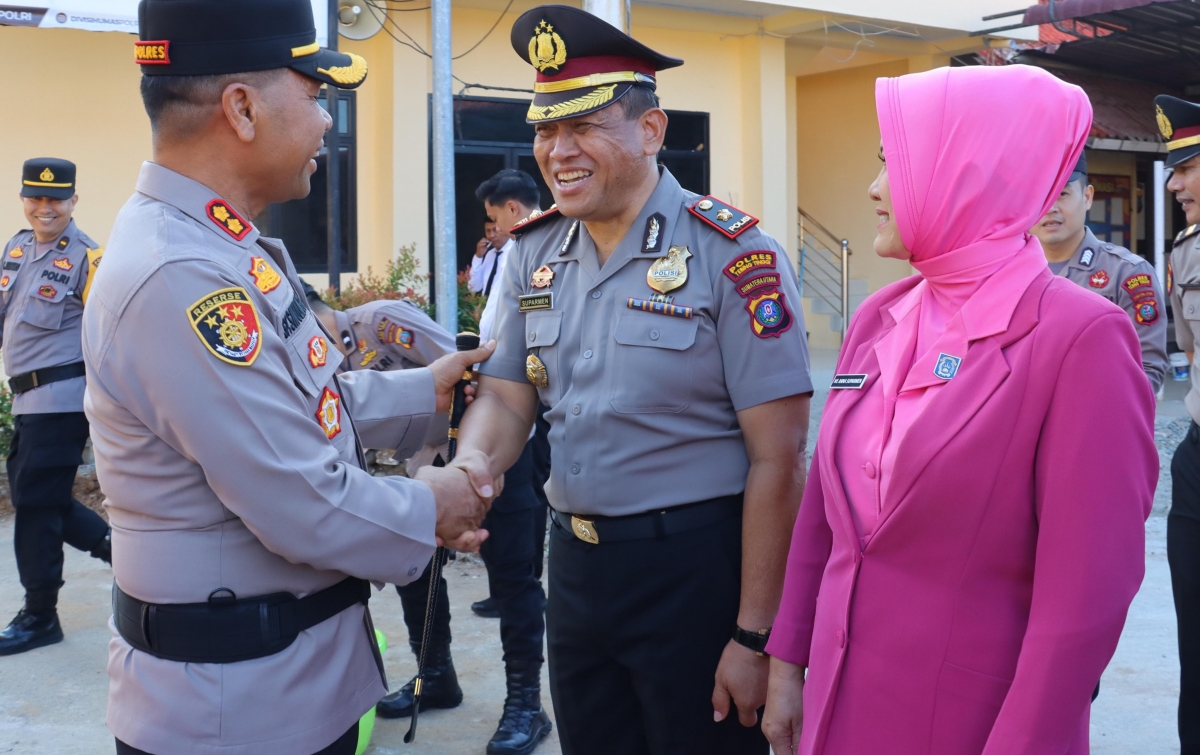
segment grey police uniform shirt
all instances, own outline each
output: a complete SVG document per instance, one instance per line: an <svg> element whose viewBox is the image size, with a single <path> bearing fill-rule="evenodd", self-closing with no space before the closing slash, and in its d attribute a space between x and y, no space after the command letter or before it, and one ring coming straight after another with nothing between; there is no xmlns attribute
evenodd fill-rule
<svg viewBox="0 0 1200 755"><path fill-rule="evenodd" d="M548 492L551 505L561 512L584 515L629 515L743 492L750 463L735 412L812 389L804 325L794 270L779 244L755 226L730 240L687 210L699 197L684 190L664 168L657 186L623 240L600 269L594 244L583 224L562 216L542 221L522 235L505 268L504 297L493 334L498 341L497 351L479 367L483 374L518 382L526 381L527 356L534 353L544 364L548 385L537 390L550 424L549 436L554 460ZM655 308L647 276L655 260L667 261L686 264L687 281L669 293L673 302ZM534 274L544 266L554 273L548 287L534 287Z"/></svg>
<svg viewBox="0 0 1200 755"><path fill-rule="evenodd" d="M2 352L5 372L11 377L33 371L83 361L80 332L83 312L83 291L88 275L88 250L99 248L72 220L60 236L47 244L37 244L32 230L21 231L5 245L0 280L0 316L3 320ZM80 376L36 387L13 397L13 414L82 412L86 379Z"/></svg>
<svg viewBox="0 0 1200 755"><path fill-rule="evenodd" d="M456 350L455 338L420 309L410 302L398 300L379 300L343 311L334 311L339 333L334 334L338 339L350 334L350 350L342 365L344 369L384 371L426 366L442 356Z"/></svg>
<svg viewBox="0 0 1200 755"><path fill-rule="evenodd" d="M201 603L220 587L242 598L285 592L301 598L353 576L383 583L407 584L419 575L434 552L435 502L428 485L397 476L373 477L361 468L358 441L379 448L412 449L423 445L436 406L432 375L427 369L334 375L342 359L306 303L294 266L280 242L264 238L211 190L163 167L145 163L134 195L118 214L103 263L95 274L82 329L88 384L85 405L113 532L114 580L129 595L153 603ZM365 607L359 604L301 633L287 649L268 657L226 665L172 662L135 650L110 627L108 728L118 739L145 751L189 755L293 755L330 745L387 692Z"/></svg>
<svg viewBox="0 0 1200 755"><path fill-rule="evenodd" d="M1085 237L1079 248L1059 274L1081 286L1102 296L1125 310L1134 324L1141 346L1143 368L1155 392L1161 388L1168 368L1167 346L1167 316L1160 299L1163 290L1158 281L1153 265L1128 249L1098 240L1090 229L1086 229Z"/></svg>
<svg viewBox="0 0 1200 755"><path fill-rule="evenodd" d="M1174 317L1176 343L1182 350L1194 352L1190 373L1191 387L1185 398L1185 405L1193 421L1200 424L1200 363L1197 358L1200 354L1200 225L1193 225L1178 234L1170 259L1173 283L1170 296Z"/></svg>

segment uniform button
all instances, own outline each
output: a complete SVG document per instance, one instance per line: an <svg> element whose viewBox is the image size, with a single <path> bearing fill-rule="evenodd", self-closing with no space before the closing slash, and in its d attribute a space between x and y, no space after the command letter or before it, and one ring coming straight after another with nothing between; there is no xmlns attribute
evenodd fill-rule
<svg viewBox="0 0 1200 755"><path fill-rule="evenodd" d="M418 567L413 566L415 567L411 567L408 571L408 576L413 577L411 576L415 576L418 572Z"/></svg>
<svg viewBox="0 0 1200 755"><path fill-rule="evenodd" d="M864 471L869 479L875 479L876 475L876 469L872 462L867 461L863 466Z"/></svg>
<svg viewBox="0 0 1200 755"><path fill-rule="evenodd" d="M593 351L591 350L586 350L583 355L585 359L590 359L593 355Z"/></svg>
<svg viewBox="0 0 1200 755"><path fill-rule="evenodd" d="M845 648L845 634L843 630L837 630L836 636L839 646L839 647Z"/></svg>
<svg viewBox="0 0 1200 755"><path fill-rule="evenodd" d="M651 340L655 340L655 341L659 340L660 335L658 330L651 330L649 335Z"/></svg>
<svg viewBox="0 0 1200 755"><path fill-rule="evenodd" d="M528 337L531 342L535 340L536 336L536 332L534 331L530 331Z"/></svg>
<svg viewBox="0 0 1200 755"><path fill-rule="evenodd" d="M594 299L599 299L601 296L601 292L600 290L596 290L592 292L591 297Z"/></svg>
<svg viewBox="0 0 1200 755"><path fill-rule="evenodd" d="M576 405L572 407L572 413L575 415L579 415L581 411L581 407L578 405Z"/></svg>
<svg viewBox="0 0 1200 755"><path fill-rule="evenodd" d="M572 474L578 475L580 472L580 467L577 465L573 465L571 469Z"/></svg>

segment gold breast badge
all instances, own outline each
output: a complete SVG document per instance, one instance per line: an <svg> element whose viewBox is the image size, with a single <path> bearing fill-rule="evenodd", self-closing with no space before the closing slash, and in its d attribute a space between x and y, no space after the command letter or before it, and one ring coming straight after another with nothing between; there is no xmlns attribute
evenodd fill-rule
<svg viewBox="0 0 1200 755"><path fill-rule="evenodd" d="M548 374L545 365L537 355L531 354L527 357L526 364L526 377L530 383L539 388L548 388Z"/></svg>
<svg viewBox="0 0 1200 755"><path fill-rule="evenodd" d="M531 286L535 288L547 288L551 286L555 275L554 271L547 265L543 265L532 274L531 282Z"/></svg>
<svg viewBox="0 0 1200 755"><path fill-rule="evenodd" d="M665 294L681 287L686 283L688 276L687 260L692 256L687 246L680 246L676 245L669 248L667 256L656 259L651 265L647 273L647 282L650 287L661 294Z"/></svg>

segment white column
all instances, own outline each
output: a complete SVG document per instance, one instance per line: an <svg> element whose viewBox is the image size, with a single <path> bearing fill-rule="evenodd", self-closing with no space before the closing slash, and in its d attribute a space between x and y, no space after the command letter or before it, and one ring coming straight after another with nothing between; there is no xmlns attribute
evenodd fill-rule
<svg viewBox="0 0 1200 755"><path fill-rule="evenodd" d="M1154 161L1153 170L1154 194L1154 234L1155 238L1154 261L1156 273L1161 286L1165 289L1166 283L1166 263L1165 259L1166 249L1165 226L1165 166L1163 161ZM1165 300L1165 290L1162 296Z"/></svg>
<svg viewBox="0 0 1200 755"><path fill-rule="evenodd" d="M456 225L454 174L454 149L451 32L451 0L432 0L432 44L433 76L432 117L433 123L433 178L435 275L437 322L450 333L458 333L457 294Z"/></svg>
<svg viewBox="0 0 1200 755"><path fill-rule="evenodd" d="M583 10L604 20L613 26L628 34L630 30L630 15L629 0L583 0Z"/></svg>

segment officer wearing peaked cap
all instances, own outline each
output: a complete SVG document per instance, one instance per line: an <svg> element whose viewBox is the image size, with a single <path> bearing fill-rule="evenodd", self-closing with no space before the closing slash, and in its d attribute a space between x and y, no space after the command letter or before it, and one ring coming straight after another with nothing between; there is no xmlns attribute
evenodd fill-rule
<svg viewBox="0 0 1200 755"><path fill-rule="evenodd" d="M688 193L656 160L668 122L655 96L659 71L681 65L577 8L550 5L533 8L515 22L510 40L516 53L537 71L527 120L535 126L534 154L557 205L514 227L519 242L504 272L504 297L494 330L497 353L481 366L479 393L460 426L460 448L486 453L494 471L507 468L522 450L540 402L545 404L554 463L548 492L552 509L547 637L552 697L564 755L628 753L767 753L757 714L766 697L765 644L779 603L786 552L801 492L811 384L795 275L782 246L758 227L755 217L717 200Z"/></svg>
<svg viewBox="0 0 1200 755"><path fill-rule="evenodd" d="M1166 333L1167 319L1162 307L1162 290L1153 266L1146 260L1123 247L1098 240L1085 223L1092 201L1093 189L1088 180L1087 159L1085 153L1080 158L1057 201L1031 231L1040 241L1052 271L1122 307L1131 318L1140 341L1143 369L1155 392L1161 388L1167 369Z"/></svg>
<svg viewBox="0 0 1200 755"><path fill-rule="evenodd" d="M476 550L485 534L477 529L496 490L483 462L464 453L449 468L425 470L414 479L373 477L364 470L361 447L394 448L403 455L427 443L465 368L490 354L489 348L447 356L425 368L386 373L369 370L338 376L342 356L307 305L292 261L280 241L261 237L252 220L269 204L305 196L329 119L317 102L320 84L357 87L367 75L363 59L320 49L308 0L142 0L134 60L143 68L141 90L154 135L153 161L143 165L134 195L119 213L83 318L83 350L88 372L87 403L101 484L108 496L115 558L108 726L117 739L117 754L198 755L349 755L357 750L359 719L387 692L387 685L368 610L370 582L403 584L419 576L440 540L459 550Z"/></svg>
<svg viewBox="0 0 1200 755"><path fill-rule="evenodd" d="M104 520L71 497L72 487L88 436L88 423L83 411L85 381L80 338L81 319L93 269L103 251L71 220L76 201L76 165L57 158L34 158L24 163L20 194L29 228L18 233L4 246L0 274L0 316L4 365L13 395L14 432L7 467L15 513L14 543L19 576L25 592L24 607L0 634L0 655L9 655L62 641L63 635L55 607L62 580L64 542L110 563L109 529Z"/></svg>
<svg viewBox="0 0 1200 755"><path fill-rule="evenodd" d="M1200 105L1161 94L1155 100L1157 122L1168 149L1166 167L1174 169L1167 184L1184 210L1188 226L1176 237L1170 261L1173 278L1170 295L1176 331L1176 342L1188 355L1191 366L1191 387L1184 401L1192 420L1187 436L1179 444L1172 460L1172 503L1168 518L1167 550L1177 617L1181 679L1178 723L1182 754L1200 754L1200 425L1200 368L1195 359L1200 341L1200 205Z"/></svg>

